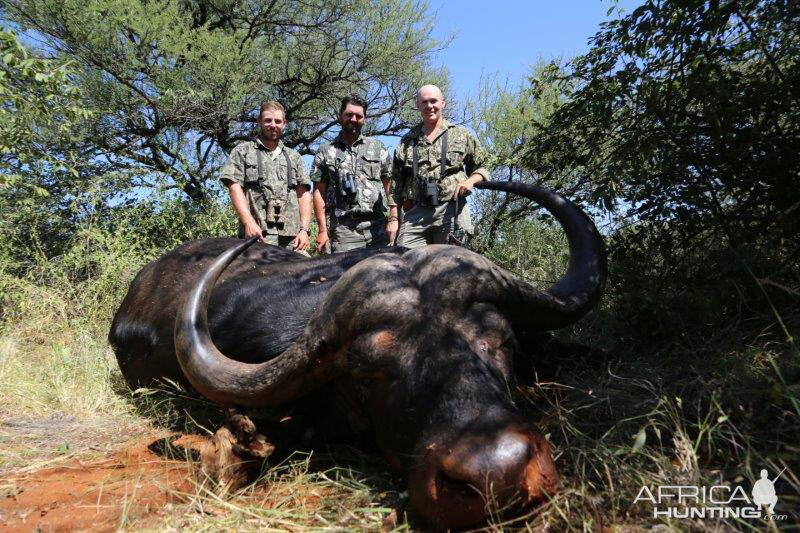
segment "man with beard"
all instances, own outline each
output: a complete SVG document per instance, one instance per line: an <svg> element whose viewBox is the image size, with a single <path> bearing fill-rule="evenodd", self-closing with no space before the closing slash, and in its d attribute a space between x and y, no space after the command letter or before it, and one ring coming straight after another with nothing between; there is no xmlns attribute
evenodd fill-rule
<svg viewBox="0 0 800 533"><path fill-rule="evenodd" d="M391 161L388 151L380 140L361 136L361 131L365 122L367 107L366 100L352 94L342 99L338 120L341 126L340 132L334 140L321 146L315 156L310 178L314 183L313 204L319 227L317 239L317 251L323 254L329 241L334 252L344 251L371 246L384 246L394 241L398 229L397 208L391 200ZM331 205L330 214L331 224L329 237L325 213Z"/></svg>
<svg viewBox="0 0 800 533"><path fill-rule="evenodd" d="M228 188L233 206L239 218L239 237L248 238L258 236L263 242L295 250L307 255L306 249L309 245L309 229L311 214L310 185L306 168L298 152L287 147L280 140L286 125L285 111L282 105L274 100L262 103L258 120L258 135L255 140L241 142L232 150L228 159L221 169L220 179Z"/></svg>
<svg viewBox="0 0 800 533"><path fill-rule="evenodd" d="M455 234L463 231L468 238L474 231L465 197L470 194L475 183L488 178L490 174L487 168L488 158L475 136L462 126L450 123L443 116L446 101L440 89L434 85L425 85L417 91L416 106L423 121L404 136L396 150L393 163L393 186L394 202L403 206L404 215L398 238L398 244L405 247L414 248L430 244L450 244L452 235L457 241L465 236Z"/></svg>

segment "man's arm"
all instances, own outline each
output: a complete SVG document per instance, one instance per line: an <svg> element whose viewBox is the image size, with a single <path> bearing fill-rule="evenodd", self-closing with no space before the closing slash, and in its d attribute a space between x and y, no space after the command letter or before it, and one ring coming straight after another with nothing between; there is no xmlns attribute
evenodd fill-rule
<svg viewBox="0 0 800 533"><path fill-rule="evenodd" d="M474 184L489 178L490 174L488 168L488 155L483 149L478 141L472 134L468 134L465 158L464 164L466 172L469 177L465 180L459 183L453 196L464 197L471 194Z"/></svg>
<svg viewBox="0 0 800 533"><path fill-rule="evenodd" d="M247 199L243 189L239 183L228 181L228 190L234 208L239 218L243 224L246 238L258 236L262 242L264 241L262 231L260 226L251 213Z"/></svg>
<svg viewBox="0 0 800 533"><path fill-rule="evenodd" d="M300 221L300 228L292 244L293 249L303 251L307 249L309 244L309 232L311 213L310 182L309 175L306 167L301 158L297 152L292 152L291 160L293 161L294 170L291 182L287 185L294 189L297 196Z"/></svg>
<svg viewBox="0 0 800 533"><path fill-rule="evenodd" d="M395 206L402 205L404 200L403 196L406 178L403 173L404 165L402 152L403 146L402 140L401 143L395 150L394 156L392 164L391 177L392 183L391 187L392 195L392 202Z"/></svg>
<svg viewBox="0 0 800 533"><path fill-rule="evenodd" d="M232 204L236 213L243 225L246 238L258 236L263 242L263 236L261 228L259 224L255 219L250 211L249 203L243 188L244 178L244 168L242 152L247 145L242 144L235 146L220 170L220 180L228 189Z"/></svg>
<svg viewBox="0 0 800 533"><path fill-rule="evenodd" d="M297 194L300 218L301 229L299 231L292 244L294 250L306 250L309 245L309 237L308 228L310 227L311 213L311 196L308 185L300 185L298 184L295 189Z"/></svg>
<svg viewBox="0 0 800 533"><path fill-rule="evenodd" d="M397 204L392 193L392 181L393 183L392 170L393 166L391 157L388 151L382 143L380 143L380 175L388 205L389 211L389 216L386 229L389 240L389 245L393 244L396 238L399 226Z"/></svg>
<svg viewBox="0 0 800 533"><path fill-rule="evenodd" d="M314 185L313 198L313 206L318 225L318 232L316 240L317 248L317 253L321 254L325 253L326 245L329 240L326 216L326 198L328 183L328 168L325 157L325 152L328 145L324 145L316 152L313 162L310 178Z"/></svg>
<svg viewBox="0 0 800 533"><path fill-rule="evenodd" d="M317 246L317 252L321 254L325 252L325 247L329 240L329 237L327 232L326 207L325 199L327 191L327 185L321 181L315 183L313 195L313 206L318 225L318 232L316 240Z"/></svg>

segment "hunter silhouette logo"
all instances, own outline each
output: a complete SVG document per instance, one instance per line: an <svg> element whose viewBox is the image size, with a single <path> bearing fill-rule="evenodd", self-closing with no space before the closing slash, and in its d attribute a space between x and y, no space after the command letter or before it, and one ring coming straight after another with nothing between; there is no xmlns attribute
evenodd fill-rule
<svg viewBox="0 0 800 533"><path fill-rule="evenodd" d="M785 470L785 468L772 480L768 479L768 472L766 469L762 469L760 473L760 478L754 485L752 491L753 502L759 506L768 506L768 514L774 514L774 508L777 502L777 497L774 486L774 482L782 475Z"/></svg>
<svg viewBox="0 0 800 533"><path fill-rule="evenodd" d="M751 492L752 500L748 497L746 490L740 486L716 485L710 487L704 486L680 486L674 485L651 487L643 485L633 504L647 500L653 505L653 518L664 517L673 519L686 518L731 518L784 520L788 515L775 515L774 510L778 500L774 484L784 472L785 468L773 479L769 479L767 469L760 470L760 478L754 484ZM767 513L762 512L766 509Z"/></svg>

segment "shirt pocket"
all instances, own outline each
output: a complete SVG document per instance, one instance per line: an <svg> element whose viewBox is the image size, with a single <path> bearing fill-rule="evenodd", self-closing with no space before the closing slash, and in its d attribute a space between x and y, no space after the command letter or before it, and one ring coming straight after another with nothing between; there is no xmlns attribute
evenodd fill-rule
<svg viewBox="0 0 800 533"><path fill-rule="evenodd" d="M464 164L466 153L466 142L462 140L458 140L448 144L447 159L447 167L448 173L457 170L461 170Z"/></svg>
<svg viewBox="0 0 800 533"><path fill-rule="evenodd" d="M244 181L251 184L257 182L259 178L258 169L258 158L256 152L249 152L243 159Z"/></svg>
<svg viewBox="0 0 800 533"><path fill-rule="evenodd" d="M367 178L376 179L376 180L380 179L380 154L365 153L359 157L359 165Z"/></svg>

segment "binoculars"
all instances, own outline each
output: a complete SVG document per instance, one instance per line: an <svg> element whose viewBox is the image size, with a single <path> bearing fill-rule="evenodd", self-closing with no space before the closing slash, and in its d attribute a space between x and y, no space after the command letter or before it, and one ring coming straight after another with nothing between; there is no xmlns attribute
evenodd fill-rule
<svg viewBox="0 0 800 533"><path fill-rule="evenodd" d="M273 197L268 203L266 207L266 223L269 225L284 225L284 216L283 212L284 202Z"/></svg>
<svg viewBox="0 0 800 533"><path fill-rule="evenodd" d="M435 182L423 181L420 185L419 204L423 206L435 206L439 205L438 192L438 187Z"/></svg>
<svg viewBox="0 0 800 533"><path fill-rule="evenodd" d="M355 176L349 173L340 173L338 176L339 180L339 184L338 190L340 195L343 196L356 195L358 188Z"/></svg>

